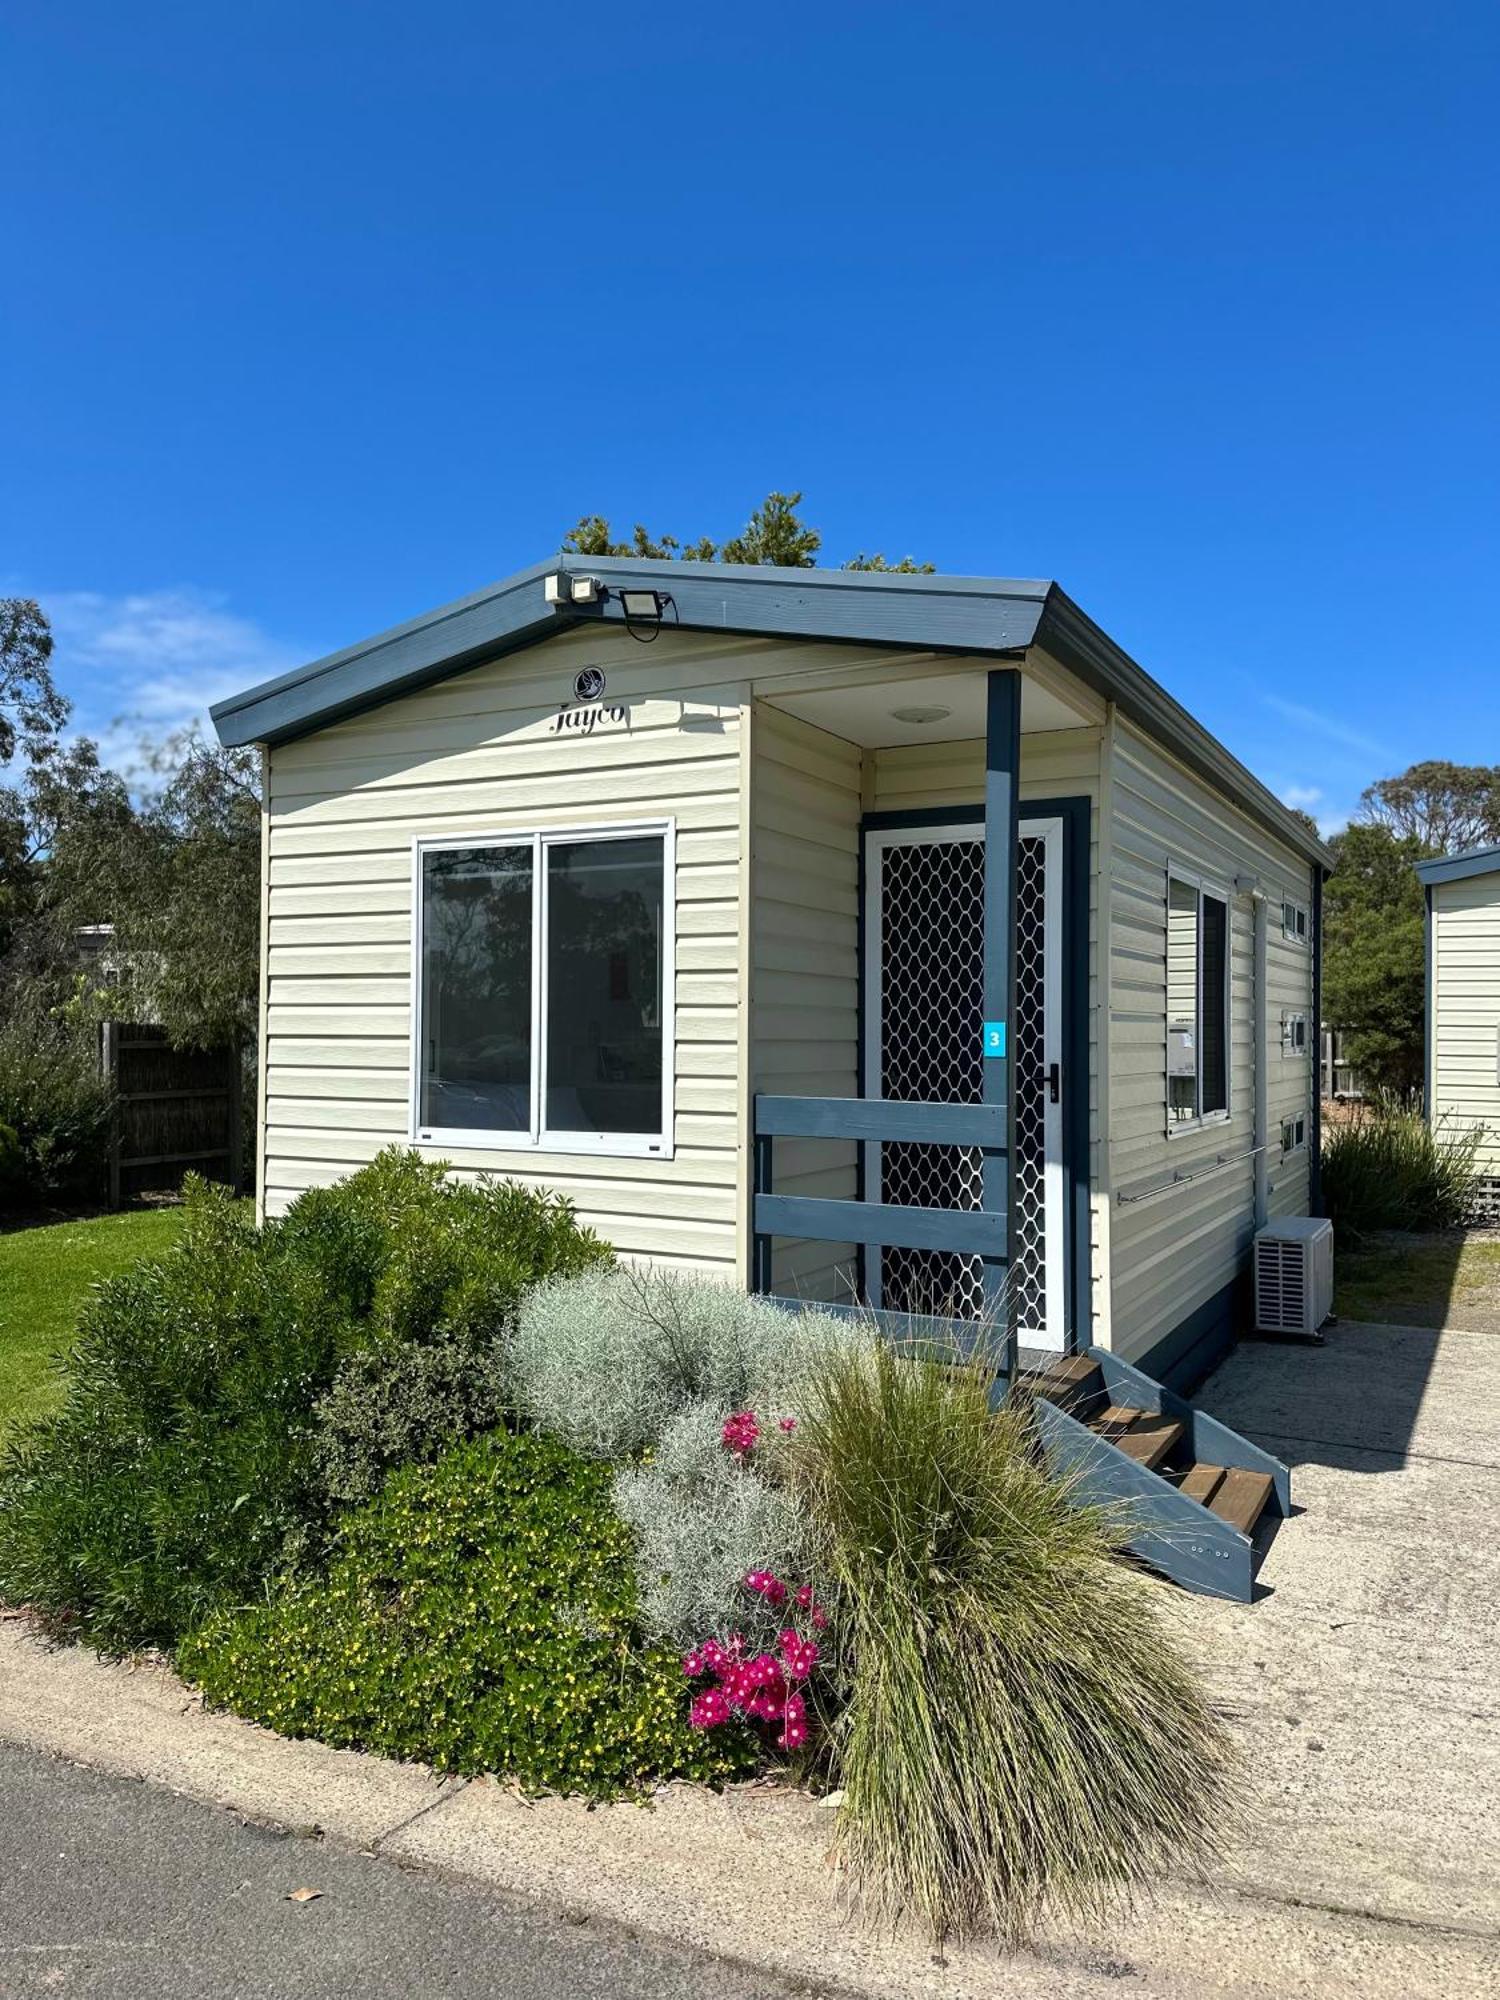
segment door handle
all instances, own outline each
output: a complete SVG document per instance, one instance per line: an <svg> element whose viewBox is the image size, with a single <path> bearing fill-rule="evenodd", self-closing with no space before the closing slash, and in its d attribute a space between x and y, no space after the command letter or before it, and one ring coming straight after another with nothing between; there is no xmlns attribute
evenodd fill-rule
<svg viewBox="0 0 1500 2000"><path fill-rule="evenodd" d="M1061 1065L1055 1061L1039 1074L1038 1080L1047 1090L1053 1104L1060 1103L1061 1083Z"/></svg>

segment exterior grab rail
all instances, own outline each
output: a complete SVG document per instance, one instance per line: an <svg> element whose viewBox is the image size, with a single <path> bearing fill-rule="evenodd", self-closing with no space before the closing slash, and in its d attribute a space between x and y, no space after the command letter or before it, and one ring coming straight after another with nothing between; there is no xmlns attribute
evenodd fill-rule
<svg viewBox="0 0 1500 2000"><path fill-rule="evenodd" d="M1232 1155L1220 1155L1212 1162L1187 1171L1179 1171L1171 1178L1139 1190L1121 1191L1116 1196L1117 1204L1126 1205L1145 1201L1252 1158L1271 1149L1267 1143Z"/></svg>

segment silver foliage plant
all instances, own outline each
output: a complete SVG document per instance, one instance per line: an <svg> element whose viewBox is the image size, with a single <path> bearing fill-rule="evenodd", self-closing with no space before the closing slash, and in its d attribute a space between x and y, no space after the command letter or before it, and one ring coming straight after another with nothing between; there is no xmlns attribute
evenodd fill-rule
<svg viewBox="0 0 1500 2000"><path fill-rule="evenodd" d="M544 1284L524 1299L506 1359L509 1388L521 1413L584 1453L616 1462L615 1504L635 1535L642 1620L648 1631L685 1647L738 1630L758 1644L768 1644L790 1615L744 1589L746 1572L768 1568L794 1585L811 1582L805 1522L778 1475L789 1440L779 1424L800 1415L814 1370L833 1353L868 1351L876 1338L870 1326L809 1307L799 1313L773 1307L726 1284L656 1269L623 1266ZM742 1460L725 1447L721 1430L728 1414L749 1409L758 1417L762 1441Z"/></svg>
<svg viewBox="0 0 1500 2000"><path fill-rule="evenodd" d="M641 1619L648 1631L686 1648L738 1630L760 1647L769 1645L792 1613L790 1607L776 1608L744 1588L743 1579L750 1570L768 1569L795 1585L807 1579L808 1554L805 1521L791 1495L773 1477L779 1433L742 1464L721 1443L722 1411L717 1403L699 1402L677 1412L648 1460L623 1467L615 1477L615 1506L635 1534ZM762 1448L769 1456L763 1467L754 1462Z"/></svg>
<svg viewBox="0 0 1500 2000"><path fill-rule="evenodd" d="M524 1299L507 1358L511 1389L521 1413L587 1455L621 1461L663 1441L674 1416L697 1403L723 1412L752 1408L768 1430L783 1415L797 1415L809 1371L831 1352L867 1348L874 1337L868 1327L815 1309L788 1312L742 1293L728 1284L649 1267L620 1266L542 1285Z"/></svg>

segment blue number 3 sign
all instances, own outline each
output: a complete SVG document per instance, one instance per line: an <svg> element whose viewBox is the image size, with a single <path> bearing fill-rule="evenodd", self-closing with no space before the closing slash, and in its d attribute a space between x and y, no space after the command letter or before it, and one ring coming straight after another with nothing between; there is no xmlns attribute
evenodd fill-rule
<svg viewBox="0 0 1500 2000"><path fill-rule="evenodd" d="M1005 1022L985 1021L983 1025L983 1054L986 1059L1004 1059L1007 1051L1007 1027Z"/></svg>

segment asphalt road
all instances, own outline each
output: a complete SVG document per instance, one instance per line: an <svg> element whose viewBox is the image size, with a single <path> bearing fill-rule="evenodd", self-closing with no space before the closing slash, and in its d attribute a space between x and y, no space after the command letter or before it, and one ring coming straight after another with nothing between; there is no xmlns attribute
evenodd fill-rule
<svg viewBox="0 0 1500 2000"><path fill-rule="evenodd" d="M294 2000L503 1996L503 2000L732 2000L778 2000L815 1991L590 1921L582 1923L302 1836L245 1823L230 1813L133 1781L83 1770L30 1750L0 1743L0 1996L87 1995L93 2000ZM288 1897L304 1887L322 1894L299 1904Z"/></svg>

